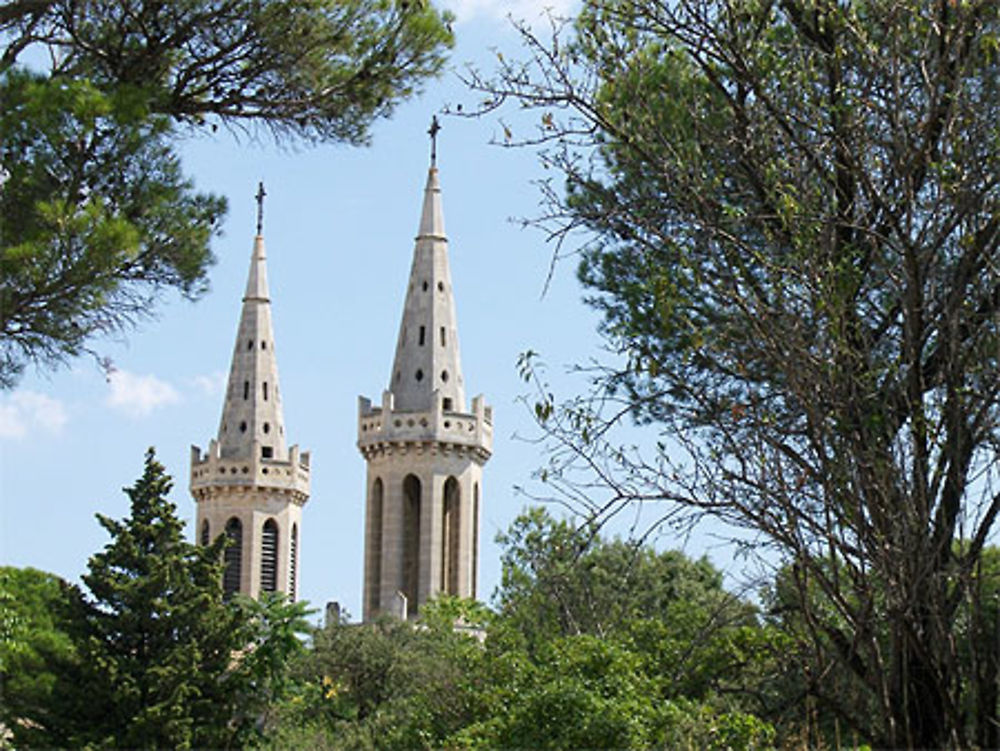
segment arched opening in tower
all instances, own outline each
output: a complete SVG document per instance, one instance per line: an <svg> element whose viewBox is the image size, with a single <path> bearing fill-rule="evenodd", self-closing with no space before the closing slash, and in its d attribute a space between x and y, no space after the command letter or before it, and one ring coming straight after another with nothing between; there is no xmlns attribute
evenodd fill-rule
<svg viewBox="0 0 1000 751"><path fill-rule="evenodd" d="M479 547L480 499L480 494L479 483L474 483L473 490L472 527L472 549L470 573L470 592L469 596L474 599L477 597L477 579Z"/></svg>
<svg viewBox="0 0 1000 751"><path fill-rule="evenodd" d="M442 577L441 588L448 594L459 595L461 507L460 489L457 481L454 477L450 477L445 481L442 508Z"/></svg>
<svg viewBox="0 0 1000 751"><path fill-rule="evenodd" d="M367 568L367 613L370 618L376 615L381 608L380 598L382 569L382 544L384 489L381 478L376 478L372 486L369 502L368 515L368 539L366 548L368 553Z"/></svg>
<svg viewBox="0 0 1000 751"><path fill-rule="evenodd" d="M242 524L238 518L232 517L226 523L225 532L228 544L224 556L225 567L223 577L223 584L224 594L227 599L239 591L242 575Z"/></svg>
<svg viewBox="0 0 1000 751"><path fill-rule="evenodd" d="M293 524L291 533L290 544L289 571L289 597L293 602L296 600L297 574L298 538L298 528L297 524Z"/></svg>
<svg viewBox="0 0 1000 751"><path fill-rule="evenodd" d="M408 475L403 481L403 584L402 591L407 600L407 618L413 617L417 614L420 573L420 535L421 497L422 489L420 480L415 475Z"/></svg>
<svg viewBox="0 0 1000 751"><path fill-rule="evenodd" d="M261 592L275 592L277 588L278 536L278 527L274 519L268 519L263 525L261 540Z"/></svg>

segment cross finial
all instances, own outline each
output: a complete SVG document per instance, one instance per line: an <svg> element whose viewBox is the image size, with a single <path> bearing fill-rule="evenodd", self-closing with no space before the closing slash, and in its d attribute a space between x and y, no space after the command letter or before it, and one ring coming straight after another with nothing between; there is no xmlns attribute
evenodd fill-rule
<svg viewBox="0 0 1000 751"><path fill-rule="evenodd" d="M262 180L258 186L258 190L255 197L257 202L257 223L256 228L258 236L262 234L263 216L263 202L266 195Z"/></svg>
<svg viewBox="0 0 1000 751"><path fill-rule="evenodd" d="M442 129L436 116L437 115L432 116L432 121L429 130L427 131L431 138L431 165L436 167L436 139L438 132Z"/></svg>

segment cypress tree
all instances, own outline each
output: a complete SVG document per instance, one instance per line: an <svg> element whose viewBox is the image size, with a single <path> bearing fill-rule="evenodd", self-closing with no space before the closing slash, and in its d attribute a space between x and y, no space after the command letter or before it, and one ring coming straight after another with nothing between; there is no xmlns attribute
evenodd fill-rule
<svg viewBox="0 0 1000 751"><path fill-rule="evenodd" d="M240 702L246 699L246 671L240 656L252 639L253 608L232 606L224 601L221 583L221 553L226 541L221 536L212 545L200 547L185 541L175 505L166 498L173 484L151 449L147 451L143 476L125 491L131 500L130 515L120 522L98 514L98 520L112 538L102 551L91 557L83 580L90 594L80 598L79 632L75 635L83 665L81 690L87 695L76 742L127 748L182 748L236 745L247 728L233 722Z"/></svg>

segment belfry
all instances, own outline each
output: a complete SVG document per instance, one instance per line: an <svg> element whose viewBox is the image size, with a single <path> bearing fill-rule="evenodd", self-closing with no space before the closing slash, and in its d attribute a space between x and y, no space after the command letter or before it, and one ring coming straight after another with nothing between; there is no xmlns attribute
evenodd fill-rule
<svg viewBox="0 0 1000 751"><path fill-rule="evenodd" d="M367 463L363 617L366 622L385 612L412 619L425 601L439 593L475 598L478 569L478 544L482 495L482 469L492 452L492 409L477 395L467 411L461 362L436 157L437 118L431 125L432 154L390 382L378 407L365 397L359 397L358 446Z"/></svg>
<svg viewBox="0 0 1000 751"><path fill-rule="evenodd" d="M232 542L225 552L224 589L227 595L239 592L255 597L264 592L282 592L296 599L301 513L310 491L309 452L300 452L298 446L287 447L271 314L262 221L264 191L261 183L257 194L258 214L250 266L218 434L204 454L196 445L191 448L190 490L197 504L196 525L199 544L207 545L223 531Z"/></svg>

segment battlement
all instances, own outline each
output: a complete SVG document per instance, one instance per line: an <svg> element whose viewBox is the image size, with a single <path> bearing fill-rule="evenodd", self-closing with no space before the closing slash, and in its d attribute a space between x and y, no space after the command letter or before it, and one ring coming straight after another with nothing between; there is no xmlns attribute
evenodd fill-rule
<svg viewBox="0 0 1000 751"><path fill-rule="evenodd" d="M300 452L298 445L291 446L285 459L265 457L258 441L252 441L250 456L222 458L219 442L213 439L204 455L198 446L191 446L191 462L190 489L196 500L200 500L212 490L227 488L265 488L288 492L299 505L304 504L310 493L310 452Z"/></svg>
<svg viewBox="0 0 1000 751"><path fill-rule="evenodd" d="M473 398L472 412L460 412L444 408L447 404L439 392L435 391L431 411L395 411L392 391L385 391L383 395L383 406L373 406L370 399L359 396L358 425L358 446L362 454L366 456L374 449L388 444L433 443L448 447L471 450L484 462L492 455L493 435L492 407L486 405L482 395Z"/></svg>

